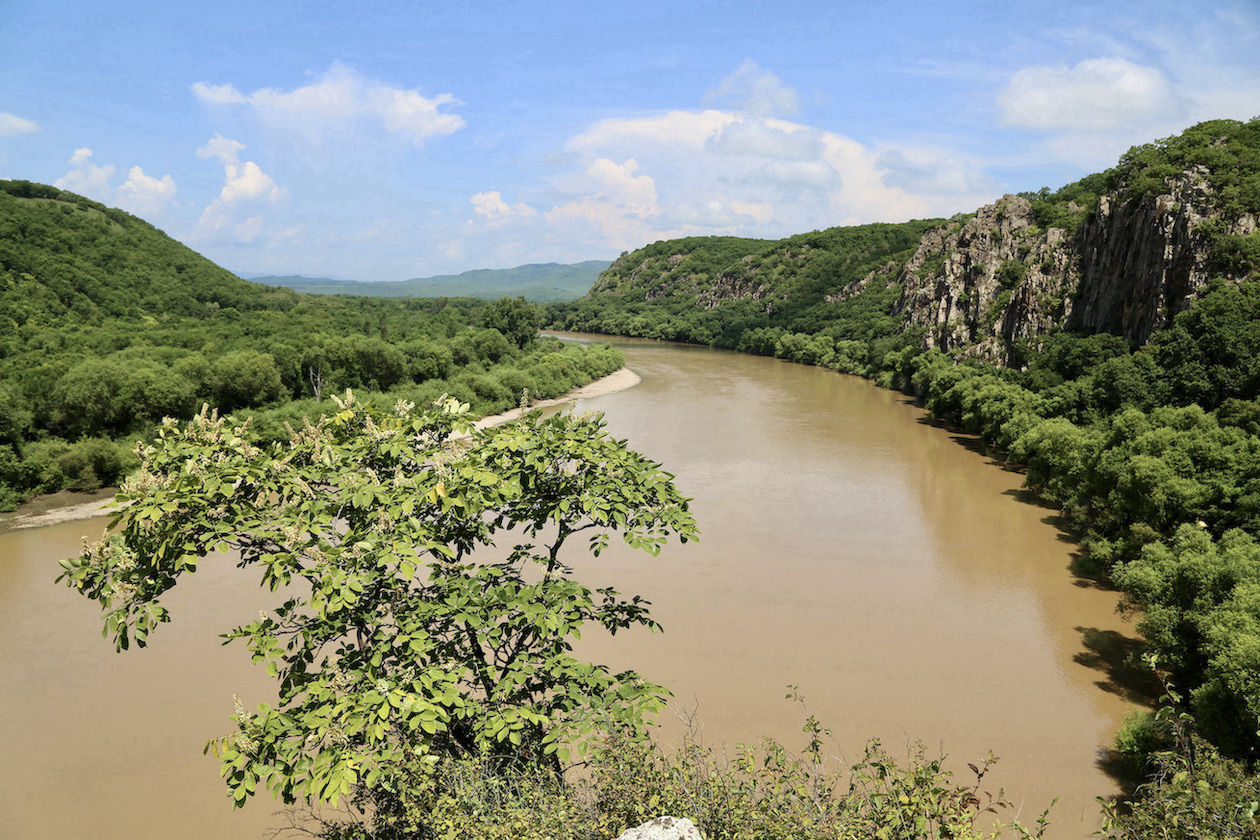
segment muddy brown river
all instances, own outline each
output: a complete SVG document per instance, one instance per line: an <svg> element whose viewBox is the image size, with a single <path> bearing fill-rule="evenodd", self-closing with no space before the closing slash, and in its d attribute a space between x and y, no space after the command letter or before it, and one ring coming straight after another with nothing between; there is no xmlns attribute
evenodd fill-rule
<svg viewBox="0 0 1260 840"><path fill-rule="evenodd" d="M1117 790L1098 762L1129 704L1095 656L1098 639L1114 646L1134 633L1115 612L1116 596L1072 575L1073 546L1055 526L1053 511L1032 503L1019 490L1020 476L999 466L967 439L932 425L904 398L857 379L764 358L649 342L618 341L642 383L628 390L578 401L576 409L604 411L612 433L666 466L693 501L702 534L700 543L670 547L656 558L619 550L574 562L585 582L645 595L666 632L583 638L583 650L617 668L632 667L674 691L676 707L692 711L706 741L720 748L769 735L797 750L804 745L802 709L785 698L787 685L797 685L811 713L835 733L830 751L854 762L867 738L876 737L897 757L916 741L948 754L955 769L993 752L1001 760L989 778L1030 822L1053 799L1051 838L1084 838L1099 826L1095 798ZM216 839L267 837L286 820L266 795L233 813L214 760L201 754L205 741L228 731L234 692L249 706L272 697L268 680L239 647L221 647L217 635L273 601L229 563L207 563L169 599L174 621L154 634L149 648L118 655L101 635L97 606L53 583L59 559L77 552L81 535L99 536L102 518L17 530L1 516L0 567L0 821L5 838ZM659 737L675 742L683 725L667 713Z"/></svg>

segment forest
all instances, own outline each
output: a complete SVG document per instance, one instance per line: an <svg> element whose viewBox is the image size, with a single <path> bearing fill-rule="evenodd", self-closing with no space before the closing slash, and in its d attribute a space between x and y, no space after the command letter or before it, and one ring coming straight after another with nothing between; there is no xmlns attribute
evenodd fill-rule
<svg viewBox="0 0 1260 840"><path fill-rule="evenodd" d="M1208 184L1215 212L1195 229L1207 278L1192 306L1139 346L1111 334L1060 331L1023 340L1011 366L982 363L960 348L948 354L928 347L921 332L907 328L895 308L900 289L888 282L914 251L917 236L940 221L836 229L775 242L719 239L661 242L620 258L586 299L546 307L550 326L710 344L859 375L918 396L935 416L982 438L1002 462L1025 471L1027 486L1060 509L1062 523L1080 540L1079 572L1116 587L1144 642L1133 663L1153 670L1163 696L1159 711L1131 717L1117 739L1116 750L1147 778L1132 801L1108 810L1112 836L1257 836L1260 792L1260 494L1260 230L1260 123L1220 120L1129 151L1116 167L1060 189L1027 194L1039 224L1072 234L1095 213L1101 199L1134 206L1153 201L1188 171ZM1028 266L1005 264L996 282L1013 289ZM1231 225L1248 218L1252 233L1231 232Z"/></svg>
<svg viewBox="0 0 1260 840"><path fill-rule="evenodd" d="M219 412L249 416L267 441L286 437L284 427L328 410L328 396L354 389L364 399L390 405L401 398L424 405L446 393L485 415L518 405L522 399L555 397L622 366L620 354L605 347L584 348L536 338L540 312L522 299L479 300L450 298L398 300L305 295L242 281L133 216L52 187L17 181L0 181L0 511L34 495L115 485L136 466L135 443L152 438L163 417L191 417L204 404Z"/></svg>

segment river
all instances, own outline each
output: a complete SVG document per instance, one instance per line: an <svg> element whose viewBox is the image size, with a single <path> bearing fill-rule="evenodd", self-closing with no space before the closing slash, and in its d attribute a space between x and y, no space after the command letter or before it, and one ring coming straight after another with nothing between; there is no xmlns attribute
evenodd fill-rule
<svg viewBox="0 0 1260 840"><path fill-rule="evenodd" d="M666 632L583 638L583 651L617 668L631 667L673 690L678 708L692 711L707 743L720 747L770 735L799 750L805 711L785 698L787 685L798 686L809 712L835 733L831 751L856 761L867 738L876 736L898 757L916 740L948 755L955 770L992 752L1001 759L985 787L1003 788L1028 823L1057 796L1050 837L1083 839L1099 826L1095 798L1117 790L1098 762L1130 703L1099 660L1097 648L1122 646L1134 631L1115 613L1116 595L1071 574L1073 544L1057 529L1053 514L1019 491L1020 475L1002 468L968 439L934 425L908 399L852 377L769 359L693 347L617 340L642 383L628 390L577 401L576 410L604 411L611 432L673 471L692 503L703 534L699 543L668 547L657 559L623 550L576 562L582 581L645 595ZM0 532L0 750L0 823L10 838L250 838L285 823L267 797L231 813L214 760L200 754L205 741L228 730L235 692L250 706L272 695L267 679L238 646L220 647L216 635L271 601L228 563L207 563L170 601L174 622L155 633L150 648L118 655L102 637L96 606L54 583L57 559L76 553L82 535L99 535L103 518ZM667 714L660 737L675 742L683 726Z"/></svg>

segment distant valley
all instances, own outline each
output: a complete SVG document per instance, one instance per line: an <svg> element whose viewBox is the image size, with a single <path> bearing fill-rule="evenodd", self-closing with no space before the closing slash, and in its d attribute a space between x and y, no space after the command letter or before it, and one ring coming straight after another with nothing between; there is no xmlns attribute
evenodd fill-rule
<svg viewBox="0 0 1260 840"><path fill-rule="evenodd" d="M253 282L289 289L303 293L397 298L412 297L469 297L493 301L503 297L522 297L533 302L571 301L583 296L591 289L601 273L609 267L610 261L592 260L573 264L530 264L508 269L484 269L467 271L457 275L445 275L390 282L363 282L323 277L308 277L297 275L241 275Z"/></svg>

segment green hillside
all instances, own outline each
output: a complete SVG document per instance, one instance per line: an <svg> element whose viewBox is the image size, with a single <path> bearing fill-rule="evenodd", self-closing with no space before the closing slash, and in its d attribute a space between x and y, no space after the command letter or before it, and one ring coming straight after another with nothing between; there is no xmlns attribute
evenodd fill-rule
<svg viewBox="0 0 1260 840"><path fill-rule="evenodd" d="M658 242L620 257L600 277L590 294L580 300L548 306L549 322L553 327L736 347L759 329L774 327L800 332L830 331L843 340L897 334L899 327L891 312L898 290L888 282L864 283L872 273L906 262L925 233L941 225L941 219L901 223L840 227L774 240L722 237L696 237Z"/></svg>
<svg viewBox="0 0 1260 840"><path fill-rule="evenodd" d="M0 509L8 509L31 495L114 484L133 466L134 441L150 438L164 417L187 418L205 404L218 411L250 413L266 439L285 438L284 424L323 412L329 395L352 388L367 401L390 407L400 398L423 406L445 392L471 404L479 414L516 406L525 391L538 398L554 397L621 366L620 355L604 348L588 349L535 339L538 311L520 298L490 302L476 299L406 300L312 296L241 280L135 217L49 186L0 180Z"/></svg>
<svg viewBox="0 0 1260 840"><path fill-rule="evenodd" d="M239 311L286 308L294 303L294 294L246 282L205 259L138 218L59 189L23 181L0 181L0 335L29 323L97 323L106 318L166 318L204 315L228 307Z"/></svg>

